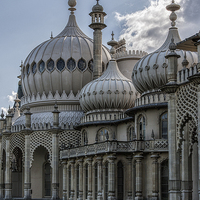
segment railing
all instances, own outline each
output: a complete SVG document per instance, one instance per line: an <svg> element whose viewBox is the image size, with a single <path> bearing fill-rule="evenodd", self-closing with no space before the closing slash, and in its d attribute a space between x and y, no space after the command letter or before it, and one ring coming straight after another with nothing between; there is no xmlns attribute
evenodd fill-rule
<svg viewBox="0 0 200 200"><path fill-rule="evenodd" d="M167 152L168 150L168 140L164 139L158 139L154 140L142 141L137 140L128 142L124 141L107 141L99 143L91 144L86 146L82 146L69 149L64 149L66 150L61 151L60 157L61 159L65 159L77 157L93 155L107 153L111 152L128 153L139 151L150 152L154 151L159 152Z"/></svg>
<svg viewBox="0 0 200 200"><path fill-rule="evenodd" d="M135 100L135 107L148 104L159 103L167 102L169 98L169 95L167 94L159 93L155 93L153 94L147 94Z"/></svg>
<svg viewBox="0 0 200 200"><path fill-rule="evenodd" d="M148 53L144 51L135 50L137 51L133 50L134 51L128 50L130 51L122 51L115 54L115 58L118 59L124 57L141 57L141 58L146 55L148 55Z"/></svg>

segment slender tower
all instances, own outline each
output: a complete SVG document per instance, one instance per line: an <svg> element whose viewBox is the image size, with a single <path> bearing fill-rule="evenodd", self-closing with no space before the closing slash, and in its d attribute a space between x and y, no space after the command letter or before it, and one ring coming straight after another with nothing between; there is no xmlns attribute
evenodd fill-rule
<svg viewBox="0 0 200 200"><path fill-rule="evenodd" d="M93 53L94 60L93 79L96 79L100 77L102 73L102 32L101 30L107 27L106 26L104 23L104 17L107 15L105 14L107 13L103 12L103 8L100 4L99 6L99 0L97 0L97 3L94 7L93 5L92 11L90 14L90 15L92 18L92 22L89 26L90 28L94 30L93 37L94 40Z"/></svg>

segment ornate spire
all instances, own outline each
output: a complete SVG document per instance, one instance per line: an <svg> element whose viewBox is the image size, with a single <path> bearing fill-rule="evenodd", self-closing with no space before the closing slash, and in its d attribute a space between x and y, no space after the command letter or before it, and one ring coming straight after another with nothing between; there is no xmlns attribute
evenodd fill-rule
<svg viewBox="0 0 200 200"><path fill-rule="evenodd" d="M51 30L51 34L50 39L53 39L53 32Z"/></svg>
<svg viewBox="0 0 200 200"><path fill-rule="evenodd" d="M180 5L177 4L173 1L175 0L172 0L172 3L170 5L166 6L166 9L172 12L170 15L170 20L172 21L171 26L174 27L175 27L176 23L175 20L176 22L177 16L175 12L176 11L180 9Z"/></svg>
<svg viewBox="0 0 200 200"><path fill-rule="evenodd" d="M112 47L110 51L110 53L113 60L114 58L114 56L116 52L115 46L118 45L118 42L114 40L114 35L113 30L111 36L112 36L112 40L107 43L108 45Z"/></svg>

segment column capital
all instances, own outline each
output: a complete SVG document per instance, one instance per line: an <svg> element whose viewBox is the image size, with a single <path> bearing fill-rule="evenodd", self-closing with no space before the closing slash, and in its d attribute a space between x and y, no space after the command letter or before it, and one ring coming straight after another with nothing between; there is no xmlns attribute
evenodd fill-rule
<svg viewBox="0 0 200 200"><path fill-rule="evenodd" d="M160 157L158 153L153 153L152 151L150 158L151 156L151 158L156 160Z"/></svg>
<svg viewBox="0 0 200 200"><path fill-rule="evenodd" d="M143 159L143 155L142 154L138 154L133 157L137 160L142 160Z"/></svg>
<svg viewBox="0 0 200 200"><path fill-rule="evenodd" d="M52 134L52 135L56 134L57 135L63 131L64 130L59 127L58 128L54 127L53 128L49 130Z"/></svg>
<svg viewBox="0 0 200 200"><path fill-rule="evenodd" d="M73 159L71 160L69 160L70 165L71 164L75 164L75 160Z"/></svg>
<svg viewBox="0 0 200 200"><path fill-rule="evenodd" d="M112 154L108 156L108 158L110 161L114 161L116 158L116 154Z"/></svg>
<svg viewBox="0 0 200 200"><path fill-rule="evenodd" d="M20 133L24 134L25 135L30 135L33 131L30 127L29 129L27 128L25 129L20 131Z"/></svg>

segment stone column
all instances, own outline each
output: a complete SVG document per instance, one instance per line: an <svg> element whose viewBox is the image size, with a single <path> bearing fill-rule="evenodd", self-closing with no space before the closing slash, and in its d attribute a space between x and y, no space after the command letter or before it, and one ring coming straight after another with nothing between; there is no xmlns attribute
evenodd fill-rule
<svg viewBox="0 0 200 200"><path fill-rule="evenodd" d="M129 156L125 158L128 160L128 164L126 173L124 174L127 174L128 184L127 182L127 187L128 193L127 200L131 200L133 199L132 194L132 176L133 178L132 171L132 156Z"/></svg>
<svg viewBox="0 0 200 200"><path fill-rule="evenodd" d="M30 113L30 108L27 108L27 112L25 113L26 119L26 129L21 133L24 133L25 137L25 152L24 169L24 199L28 200L31 199L31 177L30 160L30 135L32 131L31 130L31 117L32 113Z"/></svg>
<svg viewBox="0 0 200 200"><path fill-rule="evenodd" d="M77 162L79 162L79 197L78 198L79 200L83 200L83 159L81 159Z"/></svg>
<svg viewBox="0 0 200 200"><path fill-rule="evenodd" d="M158 185L159 181L158 178L159 174L158 169L158 161L159 155L157 154L152 154L151 157L153 161L152 164L152 196L151 200L158 200L159 192L159 183Z"/></svg>
<svg viewBox="0 0 200 200"><path fill-rule="evenodd" d="M12 117L11 111L9 108L8 115L6 117L6 129L3 133L4 137L5 135L6 143L6 162L5 179L5 195L4 199L7 200L13 199L12 198L12 188L11 171L11 162L10 157L11 159L10 150L10 137L11 133Z"/></svg>
<svg viewBox="0 0 200 200"><path fill-rule="evenodd" d="M135 200L143 200L142 191L142 185L143 183L142 178L143 180L142 175L143 177L142 170L143 172L142 166L142 162L143 156L140 154L139 154L135 156L136 164L136 195Z"/></svg>
<svg viewBox="0 0 200 200"><path fill-rule="evenodd" d="M109 156L108 157L109 161L108 166L108 177L109 175L108 179L109 177L108 182L108 200L113 200L117 199L115 197L115 174L116 176L115 171L115 165L114 161L116 158L116 156L115 155L111 155Z"/></svg>
<svg viewBox="0 0 200 200"><path fill-rule="evenodd" d="M103 200L102 191L102 157L97 157L97 160L96 158L98 165L98 193L97 200Z"/></svg>
<svg viewBox="0 0 200 200"><path fill-rule="evenodd" d="M59 124L59 113L57 104L55 104L54 109L56 109L52 112L53 114L54 121L53 122L53 128L51 132L52 132L52 200L56 200L59 199L59 131L60 133Z"/></svg>
<svg viewBox="0 0 200 200"><path fill-rule="evenodd" d="M177 149L176 140L177 142L176 133L176 97L175 93L171 93L169 96L168 109L168 134L169 154L169 200L179 200L180 198L180 188L181 190L180 183L180 155L178 151L177 153Z"/></svg>
<svg viewBox="0 0 200 200"><path fill-rule="evenodd" d="M189 129L188 124L187 122L184 128L184 141L182 143L182 179L181 184L182 196L182 200L192 200L192 167L191 169L192 162L189 150L189 139L188 134Z"/></svg>
<svg viewBox="0 0 200 200"><path fill-rule="evenodd" d="M87 200L92 200L93 199L92 196L92 159L90 158L86 161L88 161L88 196Z"/></svg>
<svg viewBox="0 0 200 200"><path fill-rule="evenodd" d="M3 158L2 143L2 134L0 134L0 199L3 199L4 195L3 197L3 166L2 168L3 162Z"/></svg>
<svg viewBox="0 0 200 200"><path fill-rule="evenodd" d="M75 189L74 191L75 187L75 179L74 181L75 177L75 171L74 167L75 161L73 160L70 161L71 167L71 185L70 198L68 199L73 200L74 200L74 199Z"/></svg>
<svg viewBox="0 0 200 200"><path fill-rule="evenodd" d="M67 172L67 162L65 159L62 163L63 167L63 198L61 199L66 200L68 199L67 190L67 181L68 177Z"/></svg>

